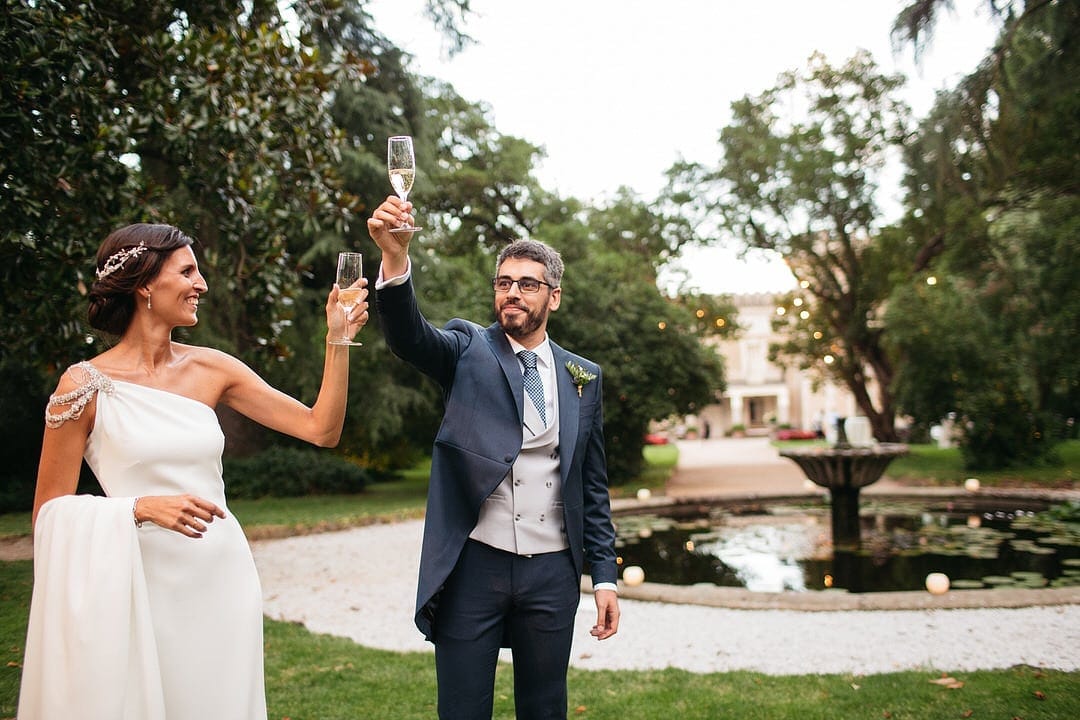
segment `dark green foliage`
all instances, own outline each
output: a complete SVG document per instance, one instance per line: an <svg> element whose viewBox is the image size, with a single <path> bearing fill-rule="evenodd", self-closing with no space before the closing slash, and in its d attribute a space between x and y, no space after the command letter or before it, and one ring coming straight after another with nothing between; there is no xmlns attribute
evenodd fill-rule
<svg viewBox="0 0 1080 720"><path fill-rule="evenodd" d="M993 340L1010 336L1007 327L1003 327L1003 315L988 315L976 289L955 286L943 278L934 285L921 284L898 290L886 319L891 329L890 340L912 362L905 362L894 386L905 410L918 418L943 418L950 413L962 413L963 432L962 449L968 469L993 469L1028 466L1045 460L1050 442L1047 432L1048 418L1031 403L1032 379L1025 359L1016 354L1014 345Z"/></svg>
<svg viewBox="0 0 1080 720"><path fill-rule="evenodd" d="M1080 179L1077 149L1080 144L1080 44L1080 6L1075 3L1010 3L997 50L951 92L943 94L906 148L910 212L902 226L909 236L934 250L916 275L889 300L888 322L891 346L899 368L895 383L901 409L925 424L955 412L964 431L963 450L968 468L990 469L1056 463L1055 442L1073 435L1080 405L1080 297L1074 288L1080 275Z"/></svg>
<svg viewBox="0 0 1080 720"><path fill-rule="evenodd" d="M4 439L0 452L0 513L27 510L31 508L44 425L44 410L49 390L43 389L35 369L12 358L0 363L0 434Z"/></svg>
<svg viewBox="0 0 1080 720"><path fill-rule="evenodd" d="M496 131L482 106L465 100L444 84L409 72L408 57L379 34L361 2L301 2L293 4L298 23L287 27L279 4L262 0L251 3L103 0L6 0L0 20L0 172L0 313L0 357L32 363L31 385L48 394L63 367L101 351L107 341L87 332L84 295L96 246L112 228L138 220L170 221L196 237L199 261L210 287L200 325L176 336L237 354L276 386L310 404L318 394L324 347L323 307L337 251L352 248L367 254L366 274L375 280L378 255L361 220L391 191L385 172L385 136L410 133L416 138L419 173L413 198L425 230L412 243L417 287L425 312L437 325L457 315L486 323L491 317L490 277L496 251L512 239L533 235L565 252L573 274L558 341L604 364L609 385L605 410L614 480L632 476L640 462L641 437L648 420L691 411L712 400L723 384L715 358L695 343L700 329L689 305L663 299L656 285L657 267L695 237L691 226L625 194L608 207L590 208L546 193L531 174L541 151L537 144ZM348 418L338 452L381 470L407 466L428 450L442 411L438 390L407 367L388 358L376 316L361 335L366 347L353 353ZM427 10L457 46L463 40L456 26L469 7L465 0L431 0ZM247 432L224 413L223 425L232 449L246 450L271 441L272 433ZM16 492L28 502L26 474L37 461L37 443L28 441L11 467L25 481ZM11 417L39 418L43 398L15 393Z"/></svg>
<svg viewBox="0 0 1080 720"><path fill-rule="evenodd" d="M255 455L244 458L226 458L223 463L226 492L229 498L290 497L319 494L348 494L361 492L372 479L367 470L325 450L279 446L273 446Z"/></svg>
<svg viewBox="0 0 1080 720"><path fill-rule="evenodd" d="M1080 501L1070 501L1065 503L1053 505L1045 512L1054 519L1072 523L1080 523Z"/></svg>
<svg viewBox="0 0 1080 720"><path fill-rule="evenodd" d="M286 30L281 4L260 0L251 3L96 0L85 2L5 0L0 22L0 246L0 362L12 358L35 371L7 398L10 418L40 418L44 398L65 366L98 353L111 341L87 330L85 296L97 244L115 227L142 220L176 224L197 239L196 252L211 291L198 329L176 332L177 341L192 340L236 354L288 393L314 401L322 371L325 297L332 281L333 261L349 222L362 210L356 199L384 191L385 173L345 188L341 173L342 155L354 146L335 126L331 104L350 87L363 89L363 102L353 110L352 126L373 128L375 118L412 118L421 112L421 95L401 66L401 53L370 27L370 18L357 3L298 2L292 6L302 23ZM15 456L4 468L20 480L3 486L26 501L27 470L36 465L39 444L36 440L7 446ZM386 422L366 424L376 431L359 439L367 447L393 447L385 438ZM457 2L443 12L443 24L454 25L453 9L468 6ZM377 147L385 138L363 135L365 143ZM41 431L36 421L19 432Z"/></svg>

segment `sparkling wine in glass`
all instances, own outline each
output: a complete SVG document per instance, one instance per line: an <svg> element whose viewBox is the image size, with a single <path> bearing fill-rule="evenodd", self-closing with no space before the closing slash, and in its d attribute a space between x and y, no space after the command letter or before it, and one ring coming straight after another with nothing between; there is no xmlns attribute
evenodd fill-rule
<svg viewBox="0 0 1080 720"><path fill-rule="evenodd" d="M336 281L339 287L338 296L338 303L342 308L346 318L345 332L347 333L348 323L348 315L360 300L362 293L361 280L363 276L362 271L362 254L357 252L340 252L338 258ZM341 338L330 340L330 344L360 346L364 343L356 341L347 336Z"/></svg>
<svg viewBox="0 0 1080 720"><path fill-rule="evenodd" d="M415 158L411 136L393 136L388 139L388 171L391 184L396 194L403 202L407 201L407 197L413 186L415 175ZM399 227L390 229L390 232L414 232L422 228L413 226L407 223Z"/></svg>

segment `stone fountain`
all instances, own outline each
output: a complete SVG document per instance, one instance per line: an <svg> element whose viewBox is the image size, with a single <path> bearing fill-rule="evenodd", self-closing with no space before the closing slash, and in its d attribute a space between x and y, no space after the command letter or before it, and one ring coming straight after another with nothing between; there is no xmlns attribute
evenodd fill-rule
<svg viewBox="0 0 1080 720"><path fill-rule="evenodd" d="M871 443L855 445L848 441L844 418L837 418L837 441L830 446L817 446L782 450L779 454L795 462L811 481L829 491L831 503L831 526L834 549L857 549L861 543L861 533L859 517L859 497L861 489L878 481L891 461L908 453L908 446L900 443Z"/></svg>

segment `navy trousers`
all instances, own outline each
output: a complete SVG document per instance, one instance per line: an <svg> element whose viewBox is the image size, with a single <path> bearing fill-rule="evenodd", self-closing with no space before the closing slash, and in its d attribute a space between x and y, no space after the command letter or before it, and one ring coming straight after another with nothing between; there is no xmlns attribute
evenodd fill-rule
<svg viewBox="0 0 1080 720"><path fill-rule="evenodd" d="M515 709L517 720L565 720L567 713L566 679L575 617L580 597L580 585L568 550L531 556L518 556L469 539L439 598L434 627L434 638L438 687L438 712L440 720L491 720L495 674L500 648L510 646L513 658Z"/></svg>

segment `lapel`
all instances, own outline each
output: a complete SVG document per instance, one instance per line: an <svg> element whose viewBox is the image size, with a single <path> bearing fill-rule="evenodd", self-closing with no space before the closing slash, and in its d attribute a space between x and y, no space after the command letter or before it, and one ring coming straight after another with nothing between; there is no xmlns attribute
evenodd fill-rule
<svg viewBox="0 0 1080 720"><path fill-rule="evenodd" d="M485 329L489 344L501 368L506 382L505 386L512 397L516 408L519 424L524 421L523 392L523 383L520 362L514 353L504 333L497 322Z"/></svg>
<svg viewBox="0 0 1080 720"><path fill-rule="evenodd" d="M570 354L555 343L549 340L555 366L556 385L558 396L560 471L564 488L573 462L573 455L577 450L577 442L581 402L571 376L565 367L570 358Z"/></svg>
<svg viewBox="0 0 1080 720"><path fill-rule="evenodd" d="M573 454L577 449L577 438L580 421L580 399L571 376L565 369L566 364L571 358L570 354L549 338L555 368L559 430L560 474L564 487L572 465ZM489 344L502 370L507 389L515 405L519 422L524 422L523 389L520 364L500 326L496 322L485 329Z"/></svg>

